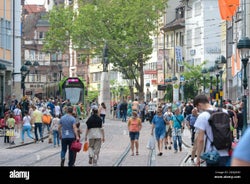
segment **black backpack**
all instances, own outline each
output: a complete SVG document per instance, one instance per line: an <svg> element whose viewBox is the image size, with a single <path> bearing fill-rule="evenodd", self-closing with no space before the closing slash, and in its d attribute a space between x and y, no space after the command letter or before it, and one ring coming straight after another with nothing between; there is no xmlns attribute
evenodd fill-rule
<svg viewBox="0 0 250 184"><path fill-rule="evenodd" d="M219 109L213 111L209 110L208 111L211 115L208 121L212 129L213 137L213 143L211 140L211 139L207 136L217 150L226 149L231 149L232 141L232 132L230 128L230 116L220 108L217 108Z"/></svg>

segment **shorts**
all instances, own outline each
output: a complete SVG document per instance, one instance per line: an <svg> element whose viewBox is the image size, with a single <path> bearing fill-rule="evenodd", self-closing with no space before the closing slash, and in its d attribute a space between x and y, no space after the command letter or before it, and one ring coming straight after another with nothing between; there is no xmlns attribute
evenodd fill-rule
<svg viewBox="0 0 250 184"><path fill-rule="evenodd" d="M15 122L16 124L20 124L22 119L20 115L16 115L15 117L14 115Z"/></svg>
<svg viewBox="0 0 250 184"><path fill-rule="evenodd" d="M139 132L129 132L129 136L131 141L136 140L140 139L139 138Z"/></svg>
<svg viewBox="0 0 250 184"><path fill-rule="evenodd" d="M167 136L172 137L172 128L169 127L166 132L166 137L169 137Z"/></svg>

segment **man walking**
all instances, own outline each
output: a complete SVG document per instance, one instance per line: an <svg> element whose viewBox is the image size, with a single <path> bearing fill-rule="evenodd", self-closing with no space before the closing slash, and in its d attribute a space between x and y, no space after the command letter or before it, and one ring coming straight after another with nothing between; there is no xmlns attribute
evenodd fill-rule
<svg viewBox="0 0 250 184"><path fill-rule="evenodd" d="M66 151L67 153L67 148L69 151L69 155L68 166L70 167L74 166L75 160L75 153L74 151L70 149L71 145L74 140L78 140L79 142L79 137L77 131L76 120L74 116L72 115L73 111L73 107L68 105L66 114L61 117L58 129L59 133L59 136L61 140L61 146L62 144L61 151L61 164L62 168L64 166Z"/></svg>

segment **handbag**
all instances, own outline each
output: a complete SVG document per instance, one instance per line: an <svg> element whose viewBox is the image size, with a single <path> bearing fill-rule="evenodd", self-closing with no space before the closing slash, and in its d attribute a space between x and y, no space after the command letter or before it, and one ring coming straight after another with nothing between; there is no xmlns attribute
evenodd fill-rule
<svg viewBox="0 0 250 184"><path fill-rule="evenodd" d="M74 140L76 141L73 141L70 148L72 151L79 152L81 150L82 144L83 143L79 142L79 140Z"/></svg>
<svg viewBox="0 0 250 184"><path fill-rule="evenodd" d="M84 145L83 146L83 150L84 152L88 151L89 144L88 141L85 141Z"/></svg>
<svg viewBox="0 0 250 184"><path fill-rule="evenodd" d="M213 150L212 151L204 153L199 157L207 162L206 163L211 165L218 164L220 156L218 152L219 151Z"/></svg>
<svg viewBox="0 0 250 184"><path fill-rule="evenodd" d="M10 130L6 130L6 134L4 135L11 137L15 136L14 135L14 129L8 129Z"/></svg>
<svg viewBox="0 0 250 184"><path fill-rule="evenodd" d="M203 152L205 153L201 154L200 158L206 161L206 163L211 165L215 165L219 163L220 156L217 150L213 149L213 147L212 145L212 150L208 152ZM212 142L206 133L205 131L206 137L210 140L210 144ZM206 142L204 147L204 151L205 151L207 140L206 138Z"/></svg>
<svg viewBox="0 0 250 184"><path fill-rule="evenodd" d="M147 149L154 150L155 148L155 139L153 135L152 134L148 141L147 145Z"/></svg>
<svg viewBox="0 0 250 184"><path fill-rule="evenodd" d="M48 142L49 144L52 143L52 135L53 134L49 133Z"/></svg>

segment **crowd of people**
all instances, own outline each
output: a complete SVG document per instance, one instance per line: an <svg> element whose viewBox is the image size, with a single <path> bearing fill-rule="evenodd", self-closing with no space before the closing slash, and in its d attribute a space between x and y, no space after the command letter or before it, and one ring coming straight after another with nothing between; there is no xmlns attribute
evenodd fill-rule
<svg viewBox="0 0 250 184"><path fill-rule="evenodd" d="M182 150L182 134L185 127L189 129L191 134L191 138L190 142L192 146L191 161L194 166L199 166L206 161L201 159L201 154L208 152L212 149L217 149L212 145L207 143L207 136L213 138L213 134L211 130L211 127L208 121L211 114L207 112L208 110L212 111L221 108L225 113L229 115L230 137L231 135L232 145L230 149L222 150L217 150L220 156L217 164L209 165L211 164L206 163L207 166L229 166L239 162L233 158L234 155L241 156L245 156L234 148L241 147L242 150L243 146L235 146L240 142L243 131L243 102L239 101L233 103L231 99L223 100L222 107L218 107L218 102L214 101L211 103L206 95L201 94L195 97L186 103L184 102L160 103L152 100L149 102L139 101L136 99L133 101L124 100L113 105L113 116L114 118L128 123L128 127L131 144L131 155L134 155L135 149L137 154L138 152L140 131L142 127L143 122L148 121L152 126L151 135L154 135L158 152L157 155L162 157L163 153L163 149L174 149L174 154Z"/></svg>
<svg viewBox="0 0 250 184"><path fill-rule="evenodd" d="M190 142L192 146L191 160L194 166L200 166L203 161L201 158L202 153L210 151L213 145L206 143L206 136L213 137L211 129L208 120L210 115L206 110L213 110L218 108L216 104L211 104L206 96L201 94L186 103L184 102L160 103L153 100L147 102L135 100L131 101L123 100L118 104L114 104L112 110L113 118L127 123L131 147L131 156L139 155L139 144L140 132L144 122L148 121L151 125L151 135L155 136L158 157L163 155L163 149L173 149L175 153L182 151L182 134L185 127L189 129L191 134L191 138ZM74 166L77 153L71 150L70 148L73 141L79 141L80 137L83 132L79 120L84 118L84 114L82 104L72 105L69 100L62 101L57 99L40 100L36 98L32 100L25 96L19 101L13 98L12 102L9 107L5 106L4 117L1 118L1 124L7 133L4 138L4 143L15 144L15 134L20 132L23 145L25 141L25 134L36 143L40 142L44 142L44 131L46 130L52 135L54 147L61 147L61 166L65 165L65 158L67 151L69 151L68 166ZM243 128L243 102L234 103L230 100L223 100L223 111L230 116L230 125L231 129L232 143L237 143L234 151L224 150L218 150L220 156L220 160L217 166L227 166L241 164L249 164L249 157L242 153L248 153L245 146L248 140L245 137L249 135L249 130L245 131L244 136L242 138ZM86 119L86 129L84 138L89 144L88 152L89 158L89 164L97 165L102 144L105 140L104 126L107 110L106 104L103 102L99 104L94 100L90 105L90 112ZM46 124L43 115L49 115L51 118L50 123Z"/></svg>

